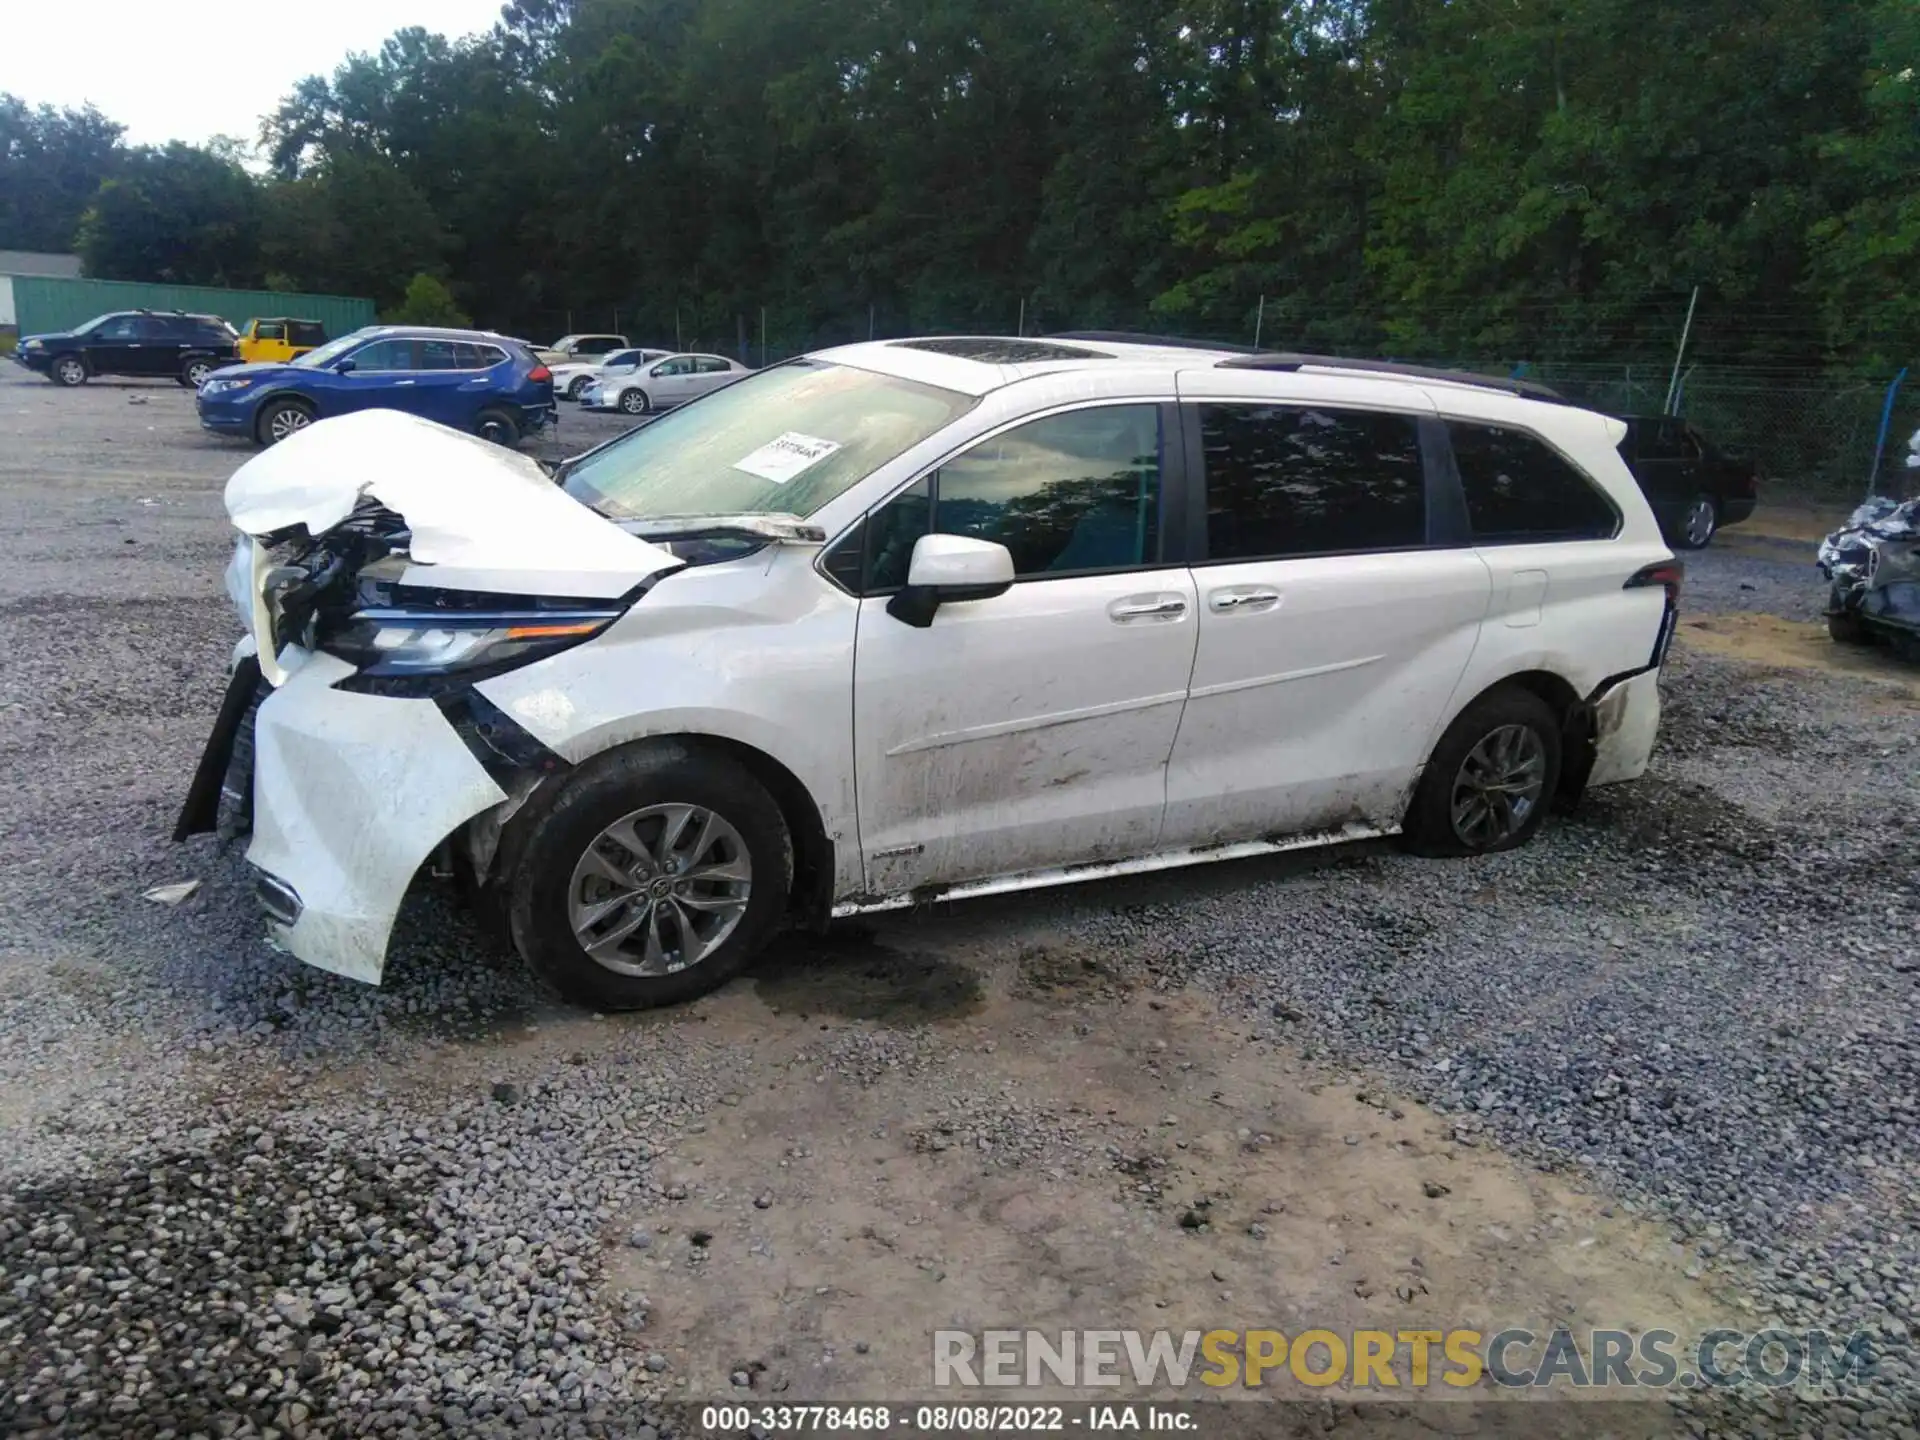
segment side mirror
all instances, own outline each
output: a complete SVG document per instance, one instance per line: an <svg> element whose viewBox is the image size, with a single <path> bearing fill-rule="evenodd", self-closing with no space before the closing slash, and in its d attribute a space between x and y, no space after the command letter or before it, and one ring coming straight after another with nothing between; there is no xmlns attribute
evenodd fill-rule
<svg viewBox="0 0 1920 1440"><path fill-rule="evenodd" d="M351 358L345 358L335 363L334 368L335 372L342 375L352 374L357 368L356 362Z"/></svg>
<svg viewBox="0 0 1920 1440"><path fill-rule="evenodd" d="M914 546L909 565L908 583L887 605L889 615L915 628L929 628L940 605L983 600L1005 593L1014 582L1015 570L1010 551L1004 545L967 536L932 534L921 536Z"/></svg>

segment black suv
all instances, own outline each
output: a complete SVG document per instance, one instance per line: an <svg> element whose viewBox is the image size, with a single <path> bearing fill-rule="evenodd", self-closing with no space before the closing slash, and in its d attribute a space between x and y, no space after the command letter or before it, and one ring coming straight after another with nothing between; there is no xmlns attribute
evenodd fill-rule
<svg viewBox="0 0 1920 1440"><path fill-rule="evenodd" d="M173 311L134 310L104 314L68 332L22 337L14 355L21 363L64 386L82 385L90 376L107 375L172 378L187 388L196 389L214 369L237 361L236 332L221 317Z"/></svg>
<svg viewBox="0 0 1920 1440"><path fill-rule="evenodd" d="M1677 549L1699 549L1706 546L1720 527L1749 518L1755 509L1758 473L1754 463L1720 452L1685 420L1664 416L1623 416L1628 429L1618 448L1650 504L1670 545Z"/></svg>

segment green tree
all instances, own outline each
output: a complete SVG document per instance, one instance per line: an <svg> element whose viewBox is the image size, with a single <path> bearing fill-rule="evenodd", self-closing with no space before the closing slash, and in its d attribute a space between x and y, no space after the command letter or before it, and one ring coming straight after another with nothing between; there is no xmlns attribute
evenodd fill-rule
<svg viewBox="0 0 1920 1440"><path fill-rule="evenodd" d="M255 181L239 166L196 147L175 143L162 148L143 147L124 153L115 174L103 182L79 225L78 247L88 274L98 278L234 286L256 285L261 277L259 239L261 198Z"/></svg>
<svg viewBox="0 0 1920 1440"><path fill-rule="evenodd" d="M72 252L81 216L106 179L114 173L121 159L120 137L124 130L90 106L80 110L56 110L48 105L32 109L21 98L0 91L0 248L61 253Z"/></svg>
<svg viewBox="0 0 1920 1440"><path fill-rule="evenodd" d="M459 308L444 282L430 274L422 273L414 276L407 286L402 303L385 317L389 323L465 327L471 324L470 318Z"/></svg>

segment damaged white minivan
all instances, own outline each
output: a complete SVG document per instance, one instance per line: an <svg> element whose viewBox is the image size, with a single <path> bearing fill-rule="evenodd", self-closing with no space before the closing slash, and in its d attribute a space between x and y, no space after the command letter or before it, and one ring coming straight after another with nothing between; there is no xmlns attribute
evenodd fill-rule
<svg viewBox="0 0 1920 1440"><path fill-rule="evenodd" d="M1420 853L1470 855L1525 843L1555 802L1644 771L1659 719L1658 671L1675 622L1680 572L1616 447L1622 425L1524 383L1366 362L1079 335L1034 339L939 338L856 344L764 370L546 473L534 460L394 411L365 411L314 425L242 466L225 495L242 538L228 580L249 632L176 832L251 830L247 855L275 939L308 964L377 984L402 896L422 871L460 874L531 967L576 1002L607 1010L676 1002L723 983L783 924L1398 832Z"/></svg>

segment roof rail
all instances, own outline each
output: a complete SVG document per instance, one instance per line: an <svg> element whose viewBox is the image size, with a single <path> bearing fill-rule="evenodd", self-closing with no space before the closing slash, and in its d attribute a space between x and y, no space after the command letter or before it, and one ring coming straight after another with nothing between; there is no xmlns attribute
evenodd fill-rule
<svg viewBox="0 0 1920 1440"><path fill-rule="evenodd" d="M1427 380L1493 390L1549 403L1566 404L1573 403L1557 391L1536 382L1391 361L1356 359L1306 354L1256 352L1217 363L1220 368L1296 371L1307 369L1330 369L1419 380Z"/></svg>
<svg viewBox="0 0 1920 1440"><path fill-rule="evenodd" d="M1253 347L1234 343L1137 332L1089 330L1052 333L1040 338L1051 340L1117 344L1132 344L1218 352L1254 356L1265 353Z"/></svg>

